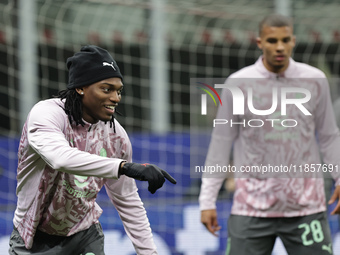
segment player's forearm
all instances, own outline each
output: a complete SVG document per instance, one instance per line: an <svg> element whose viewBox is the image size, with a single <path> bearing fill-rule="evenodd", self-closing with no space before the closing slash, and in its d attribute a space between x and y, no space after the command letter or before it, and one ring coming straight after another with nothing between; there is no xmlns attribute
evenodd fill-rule
<svg viewBox="0 0 340 255"><path fill-rule="evenodd" d="M93 176L105 178L117 178L119 177L118 173L120 164L123 160L115 158L107 158L85 152L69 146L66 140L63 140L62 134L56 134L58 133L51 134L40 131L38 135L33 132L29 135L29 141L30 145L50 167L58 171L70 173L71 174L87 176Z"/></svg>
<svg viewBox="0 0 340 255"><path fill-rule="evenodd" d="M219 191L224 180L223 178L202 178L202 182L201 187L199 198L199 204L200 210L204 210L215 209L216 207L216 202Z"/></svg>

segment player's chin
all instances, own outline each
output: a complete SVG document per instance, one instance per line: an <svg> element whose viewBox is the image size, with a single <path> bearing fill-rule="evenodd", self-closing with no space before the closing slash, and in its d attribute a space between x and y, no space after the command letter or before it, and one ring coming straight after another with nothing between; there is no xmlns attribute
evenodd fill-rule
<svg viewBox="0 0 340 255"><path fill-rule="evenodd" d="M276 62L272 65L276 68L274 69L281 69L286 65L284 63L280 62Z"/></svg>
<svg viewBox="0 0 340 255"><path fill-rule="evenodd" d="M105 115L100 118L100 120L106 122L111 120L113 115L114 114L109 114L111 115Z"/></svg>

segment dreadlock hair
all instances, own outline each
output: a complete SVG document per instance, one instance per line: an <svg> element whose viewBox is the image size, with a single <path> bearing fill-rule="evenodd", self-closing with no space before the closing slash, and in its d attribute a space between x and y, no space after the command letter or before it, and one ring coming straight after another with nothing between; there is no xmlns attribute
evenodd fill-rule
<svg viewBox="0 0 340 255"><path fill-rule="evenodd" d="M60 98L60 100L61 100L65 99L64 110L67 115L69 120L72 125L73 120L74 121L76 125L80 125L84 127L85 124L82 117L83 117L82 104L82 100L81 96L77 93L75 89L65 89L67 90L62 90L58 92L58 95L54 97L56 98ZM116 132L114 121L114 115L113 115L110 121L110 125L111 129L113 127L115 134Z"/></svg>

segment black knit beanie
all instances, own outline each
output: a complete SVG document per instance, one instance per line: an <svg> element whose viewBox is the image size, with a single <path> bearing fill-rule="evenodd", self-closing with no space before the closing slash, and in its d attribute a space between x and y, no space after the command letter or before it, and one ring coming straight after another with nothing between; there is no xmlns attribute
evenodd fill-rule
<svg viewBox="0 0 340 255"><path fill-rule="evenodd" d="M121 72L115 61L110 54L106 50L94 45L90 45L88 46L83 46L80 52L76 53L73 57L68 58L66 63L69 71L69 79L67 87L68 89L72 89L81 87L89 85L108 78L117 77L123 79Z"/></svg>

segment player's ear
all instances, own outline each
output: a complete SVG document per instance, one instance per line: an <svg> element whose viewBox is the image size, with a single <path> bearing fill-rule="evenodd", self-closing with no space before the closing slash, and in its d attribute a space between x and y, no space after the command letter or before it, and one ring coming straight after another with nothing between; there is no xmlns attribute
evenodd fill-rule
<svg viewBox="0 0 340 255"><path fill-rule="evenodd" d="M262 50L262 44L261 37L257 37L256 40L256 41L258 48Z"/></svg>
<svg viewBox="0 0 340 255"><path fill-rule="evenodd" d="M84 95L84 89L82 88L76 88L76 92L81 95Z"/></svg>

